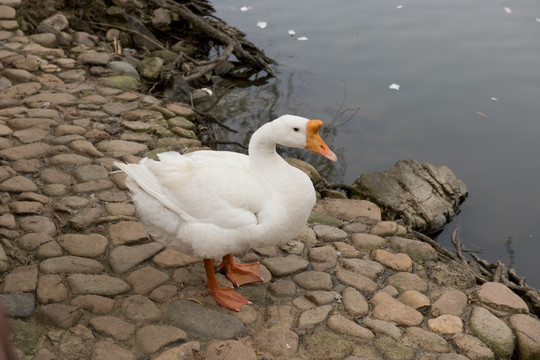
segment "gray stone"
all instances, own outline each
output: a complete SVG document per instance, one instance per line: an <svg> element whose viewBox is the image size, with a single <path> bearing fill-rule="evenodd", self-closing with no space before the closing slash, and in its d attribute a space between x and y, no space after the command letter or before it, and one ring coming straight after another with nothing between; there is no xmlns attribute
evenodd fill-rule
<svg viewBox="0 0 540 360"><path fill-rule="evenodd" d="M39 270L45 273L61 274L74 273L78 273L93 274L103 272L104 268L101 263L93 259L74 256L64 256L62 257L57 257L45 260L40 263Z"/></svg>
<svg viewBox="0 0 540 360"><path fill-rule="evenodd" d="M101 151L109 156L117 158L127 155L135 155L144 151L148 150L148 147L144 144L134 142L119 140L105 140L96 144L97 149Z"/></svg>
<svg viewBox="0 0 540 360"><path fill-rule="evenodd" d="M464 201L468 193L465 185L447 166L436 166L429 164L421 164L416 161L408 159L398 161L393 167L386 170L382 173L376 172L370 172L362 175L352 184L363 196L384 208L388 213L401 216L412 227L423 232L433 233L438 231L455 216L460 204Z"/></svg>
<svg viewBox="0 0 540 360"><path fill-rule="evenodd" d="M379 334L384 334L390 337L396 341L402 341L402 331L394 323L386 321L374 319L370 317L364 317L362 323L366 326L370 328L375 332Z"/></svg>
<svg viewBox="0 0 540 360"><path fill-rule="evenodd" d="M13 192L36 192L38 189L36 184L31 180L23 176L15 176L11 178L0 183L0 191Z"/></svg>
<svg viewBox="0 0 540 360"><path fill-rule="evenodd" d="M344 307L348 314L355 317L363 316L369 312L369 306L367 302L361 293L352 287L347 287L342 293L342 298Z"/></svg>
<svg viewBox="0 0 540 360"><path fill-rule="evenodd" d="M514 313L528 313L529 311L527 304L516 294L505 285L497 282L486 282L480 286L476 292L476 298L486 307L490 309L494 313L499 316Z"/></svg>
<svg viewBox="0 0 540 360"><path fill-rule="evenodd" d="M336 278L343 284L351 286L360 291L365 291L370 293L374 292L378 289L378 285L370 279L362 275L343 269L339 269L335 274Z"/></svg>
<svg viewBox="0 0 540 360"><path fill-rule="evenodd" d="M27 71L28 70L14 69L7 69L2 72L2 75L8 79L12 82L16 84L33 82L37 81L37 77L33 74Z"/></svg>
<svg viewBox="0 0 540 360"><path fill-rule="evenodd" d="M144 295L147 294L160 285L169 280L169 276L165 273L148 266L145 266L134 271L126 278L127 282L130 283L135 293Z"/></svg>
<svg viewBox="0 0 540 360"><path fill-rule="evenodd" d="M315 225L313 228L319 240L327 242L341 241L345 240L348 236L346 232L333 226L325 225Z"/></svg>
<svg viewBox="0 0 540 360"><path fill-rule="evenodd" d="M422 279L418 275L406 272L400 272L390 276L386 279L385 283L393 286L401 292L409 290L415 290L424 294L427 290L427 283Z"/></svg>
<svg viewBox="0 0 540 360"><path fill-rule="evenodd" d="M472 336L468 334L461 333L454 336L453 340L457 347L462 353L466 355L468 359L475 360L490 360L495 359L495 355L488 346L484 344L481 340L476 337Z"/></svg>
<svg viewBox="0 0 540 360"><path fill-rule="evenodd" d="M270 328L268 329L264 329L256 334L254 337L254 344L259 351L267 351L276 356L293 356L298 351L299 339L298 335L294 332L288 329L276 328Z"/></svg>
<svg viewBox="0 0 540 360"><path fill-rule="evenodd" d="M130 64L126 62L120 61L112 61L107 64L107 68L119 71L124 74L132 77L138 81L140 77L136 69Z"/></svg>
<svg viewBox="0 0 540 360"><path fill-rule="evenodd" d="M354 247L358 249L362 249L367 250L371 249L382 248L386 246L386 240L382 237L376 235L361 233L355 233L351 235L351 241Z"/></svg>
<svg viewBox="0 0 540 360"><path fill-rule="evenodd" d="M422 314L416 310L404 304L383 292L377 292L369 301L375 305L371 315L375 318L381 320L394 322L398 324L409 326L417 326L421 324L424 319Z"/></svg>
<svg viewBox="0 0 540 360"><path fill-rule="evenodd" d="M78 182L86 182L90 181L95 180L107 179L109 174L107 170L103 166L97 165L84 165L77 168L73 173Z"/></svg>
<svg viewBox="0 0 540 360"><path fill-rule="evenodd" d="M429 298L425 295L414 290L406 290L398 299L398 300L414 309L419 310L423 312L428 309L431 303Z"/></svg>
<svg viewBox="0 0 540 360"><path fill-rule="evenodd" d="M401 253L395 254L390 252L383 249L376 249L372 251L372 258L376 261L380 263L393 270L400 271L404 271L408 272L412 271L412 259L406 254Z"/></svg>
<svg viewBox="0 0 540 360"><path fill-rule="evenodd" d="M79 63L83 64L84 65L105 65L109 62L111 57L110 54L99 52L87 52L79 55L78 58Z"/></svg>
<svg viewBox="0 0 540 360"><path fill-rule="evenodd" d="M39 279L36 292L36 296L41 304L54 303L65 301L69 296L69 292L67 288L63 283L63 279L61 276L54 274L47 274L39 276Z"/></svg>
<svg viewBox="0 0 540 360"><path fill-rule="evenodd" d="M379 222L381 219L381 210L377 205L371 202L363 200L328 199L324 199L321 201L317 202L315 209L329 215L345 221L368 221Z"/></svg>
<svg viewBox="0 0 540 360"><path fill-rule="evenodd" d="M109 255L109 261L114 272L120 274L127 271L136 265L152 257L164 248L164 244L152 243L134 246L118 246L111 251Z"/></svg>
<svg viewBox="0 0 540 360"><path fill-rule="evenodd" d="M39 312L39 316L42 322L48 325L58 327L63 329L67 329L77 324L77 323L84 313L79 309L73 306L62 304L49 304L41 307Z"/></svg>
<svg viewBox="0 0 540 360"><path fill-rule="evenodd" d="M116 340L121 341L125 341L130 339L136 329L134 325L114 316L98 316L90 319L89 323L96 332L104 336L110 337Z"/></svg>
<svg viewBox="0 0 540 360"><path fill-rule="evenodd" d="M427 324L429 329L436 332L443 334L455 334L463 332L463 322L460 317L448 314L446 314L432 319L428 319Z"/></svg>
<svg viewBox="0 0 540 360"><path fill-rule="evenodd" d="M137 102L131 102L127 103L119 102L114 102L103 105L103 110L110 114L114 116L118 116L127 111L134 110L138 108L139 106ZM146 124L147 127L151 128L153 126L150 124Z"/></svg>
<svg viewBox="0 0 540 360"><path fill-rule="evenodd" d="M108 244L107 238L99 234L90 234L86 235L82 234L65 234L58 237L57 240L58 244L67 252L71 255L86 257L96 257L104 254Z"/></svg>
<svg viewBox="0 0 540 360"><path fill-rule="evenodd" d="M92 360L135 360L135 356L129 351L109 341L100 341L94 345L92 356Z"/></svg>
<svg viewBox="0 0 540 360"><path fill-rule="evenodd" d="M361 326L357 323L350 320L341 315L333 315L329 317L327 322L327 326L331 329L339 333L351 336L362 339L371 339L376 336L369 330Z"/></svg>
<svg viewBox="0 0 540 360"><path fill-rule="evenodd" d="M433 303L431 308L431 312L433 316L437 317L444 314L449 314L454 315L460 317L465 309L468 302L467 296L462 291L458 290L450 290L445 292Z"/></svg>
<svg viewBox="0 0 540 360"><path fill-rule="evenodd" d="M193 332L203 336L207 336L219 339L234 339L247 333L247 329L240 320L233 316L219 312L214 311L190 301L179 300L172 303L166 311L165 318L181 329L189 333Z"/></svg>
<svg viewBox="0 0 540 360"><path fill-rule="evenodd" d="M408 239L400 237L395 236L390 238L389 245L396 251L404 253L408 255L414 260L420 260L425 261L430 260L434 260L438 258L438 254L432 246L424 242L417 240Z"/></svg>
<svg viewBox="0 0 540 360"><path fill-rule="evenodd" d="M300 316L298 322L298 328L311 328L320 323L324 321L332 309L332 305L324 305L308 310L304 311Z"/></svg>
<svg viewBox="0 0 540 360"><path fill-rule="evenodd" d="M336 300L337 293L333 291L325 291L319 290L317 291L311 291L305 294L304 296L309 300L318 306L328 304L334 302L334 300Z"/></svg>
<svg viewBox="0 0 540 360"><path fill-rule="evenodd" d="M309 250L309 257L312 262L313 269L318 271L322 271L336 267L338 256L336 251L333 247L329 246L323 246L321 247L314 247Z"/></svg>
<svg viewBox="0 0 540 360"><path fill-rule="evenodd" d="M445 339L438 335L418 327L408 327L405 332L407 336L421 348L426 351L431 352L446 352L450 351L450 347L448 343Z"/></svg>
<svg viewBox="0 0 540 360"><path fill-rule="evenodd" d="M124 293L130 290L130 286L123 280L105 275L72 274L67 277L67 281L71 289L73 294L77 295L82 294L91 294L107 296L112 296Z"/></svg>
<svg viewBox="0 0 540 360"><path fill-rule="evenodd" d="M33 265L28 265L26 266L19 266L15 268L4 278L3 293L15 293L32 292L36 289L38 272L37 266Z"/></svg>
<svg viewBox="0 0 540 360"><path fill-rule="evenodd" d="M273 276L284 276L292 274L298 271L306 269L309 264L309 262L302 258L296 255L289 255L285 257L281 257L267 258L262 261L262 264L271 272Z"/></svg>
<svg viewBox="0 0 540 360"><path fill-rule="evenodd" d="M368 231L371 234L386 237L384 236L403 235L407 234L407 229L403 226L394 221L380 221Z"/></svg>
<svg viewBox="0 0 540 360"><path fill-rule="evenodd" d="M495 354L497 356L503 358L510 358L514 350L514 336L512 330L501 320L494 315L488 310L482 307L474 306L470 318L470 327L472 332L482 340L488 344Z"/></svg>
<svg viewBox="0 0 540 360"><path fill-rule="evenodd" d="M270 284L269 290L273 295L277 297L292 296L296 294L297 288L296 284L292 281L288 279L278 279Z"/></svg>
<svg viewBox="0 0 540 360"><path fill-rule="evenodd" d="M123 244L130 243L136 243L149 238L149 236L143 225L137 222L133 221L123 221L115 224L111 224L108 229L109 238L110 238L113 245Z"/></svg>
<svg viewBox="0 0 540 360"><path fill-rule="evenodd" d="M162 314L158 307L149 299L147 297L140 295L133 295L124 300L122 304L122 313L127 319L139 322L152 321L156 321L160 318Z"/></svg>
<svg viewBox="0 0 540 360"><path fill-rule="evenodd" d="M34 314L35 310L35 303L36 303L34 295L30 293L18 293L16 294L0 294L0 302L3 306L3 309L6 315L13 318L26 318L30 317Z"/></svg>
<svg viewBox="0 0 540 360"><path fill-rule="evenodd" d="M376 339L373 343L374 346L382 355L385 360L412 360L416 358L414 350L407 346L389 337L384 336Z"/></svg>
<svg viewBox="0 0 540 360"><path fill-rule="evenodd" d="M207 346L204 352L204 358L207 360L235 359L240 360L257 360L257 356L253 348L240 341L236 340L224 340L220 341L214 342Z"/></svg>
<svg viewBox="0 0 540 360"><path fill-rule="evenodd" d="M107 297L96 295L80 295L75 297L70 301L71 305L76 306L80 308L88 310L95 314L105 314L110 313L113 309L115 304L115 300Z"/></svg>
<svg viewBox="0 0 540 360"><path fill-rule="evenodd" d="M71 227L75 229L82 230L86 229L95 223L95 222L101 215L102 210L99 208L84 208L69 219L69 223Z"/></svg>
<svg viewBox="0 0 540 360"><path fill-rule="evenodd" d="M330 290L333 288L330 274L325 272L315 271L307 271L294 275L293 279L297 284L305 289L310 290Z"/></svg>
<svg viewBox="0 0 540 360"><path fill-rule="evenodd" d="M358 259L359 258L352 258L350 259L341 259L340 263L345 269L362 275L374 280L380 275L382 274L385 269L383 265L375 261Z"/></svg>
<svg viewBox="0 0 540 360"><path fill-rule="evenodd" d="M520 314L510 316L509 323L516 335L519 359L524 360L540 359L540 321L531 316Z"/></svg>
<svg viewBox="0 0 540 360"><path fill-rule="evenodd" d="M147 325L136 332L136 343L139 350L144 354L151 354L170 343L188 339L187 338L187 333L179 328L171 326Z"/></svg>

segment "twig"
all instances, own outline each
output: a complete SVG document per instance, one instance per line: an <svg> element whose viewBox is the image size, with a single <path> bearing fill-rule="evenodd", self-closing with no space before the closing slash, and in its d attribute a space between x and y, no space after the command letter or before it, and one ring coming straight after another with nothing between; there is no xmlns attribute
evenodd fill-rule
<svg viewBox="0 0 540 360"><path fill-rule="evenodd" d="M12 245L10 241L2 237L1 241L5 252L7 256L12 258L16 260L20 263L24 265L26 265L30 263L30 259L26 256L19 253L17 249Z"/></svg>
<svg viewBox="0 0 540 360"><path fill-rule="evenodd" d="M412 234L418 239L429 244L433 247L441 254L455 261L459 261L458 260L457 256L429 237L419 232L412 230L411 233Z"/></svg>
<svg viewBox="0 0 540 360"><path fill-rule="evenodd" d="M457 257L462 263L467 264L467 261L463 255L463 254L461 249L462 245L461 241L457 240L456 241L458 230L458 228L455 228L451 236L451 241L454 246L456 250L456 255Z"/></svg>
<svg viewBox="0 0 540 360"><path fill-rule="evenodd" d="M167 51L168 49L164 47L158 42L157 42L151 38L135 30L120 26L116 25L97 22L91 21L87 21L90 23L100 26L117 28L118 29L135 34L142 37L146 40L152 43L163 50Z"/></svg>

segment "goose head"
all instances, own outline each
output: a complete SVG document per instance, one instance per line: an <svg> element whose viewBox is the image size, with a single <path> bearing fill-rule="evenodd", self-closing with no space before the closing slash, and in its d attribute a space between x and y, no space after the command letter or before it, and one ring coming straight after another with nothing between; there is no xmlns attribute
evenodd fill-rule
<svg viewBox="0 0 540 360"><path fill-rule="evenodd" d="M303 148L317 154L325 157L332 161L337 161L337 157L323 141L319 134L319 130L324 123L320 120L311 120L302 117L291 115L283 115L270 123L272 126L272 131L275 142L280 145L297 148Z"/></svg>

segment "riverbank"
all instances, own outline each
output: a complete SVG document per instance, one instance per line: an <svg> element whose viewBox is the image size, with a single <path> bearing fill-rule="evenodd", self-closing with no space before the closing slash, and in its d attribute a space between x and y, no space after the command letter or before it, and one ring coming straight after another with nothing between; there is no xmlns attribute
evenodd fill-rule
<svg viewBox="0 0 540 360"><path fill-rule="evenodd" d="M8 313L17 354L24 359L178 359L476 359L507 358L534 359L540 355L540 323L527 304L505 285L493 282L477 285L472 267L448 258L395 222L382 221L380 208L366 200L324 199L317 203L309 223L295 240L277 247L260 248L239 257L242 262L260 260L263 282L242 287L239 291L254 303L235 313L217 306L204 287L204 271L201 261L153 243L139 222L126 191L121 174L114 173L113 160L133 161L165 150L189 151L203 147L199 139L204 120L190 106L161 100L139 90L140 84L129 66L114 68L121 61L98 44L44 47L52 38L50 34L28 35L21 31L16 20L18 0L0 0L0 61L2 65L0 103L0 189L2 197L0 266L3 276L0 298Z"/></svg>

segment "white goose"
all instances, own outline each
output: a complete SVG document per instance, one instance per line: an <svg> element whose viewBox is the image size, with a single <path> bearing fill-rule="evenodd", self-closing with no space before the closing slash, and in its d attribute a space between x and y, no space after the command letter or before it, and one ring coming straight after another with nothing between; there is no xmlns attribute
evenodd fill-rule
<svg viewBox="0 0 540 360"><path fill-rule="evenodd" d="M235 286L262 280L258 273L259 263L247 264L234 264L233 255L251 248L274 244L294 238L305 225L316 199L313 186L308 176L296 168L289 165L276 151L276 144L306 149L335 161L337 157L328 147L318 134L323 122L286 114L262 126L252 135L249 145L249 156L228 151L198 151L182 155L174 151L158 154L159 162L146 158L136 164L114 163L127 174L126 182L141 220L155 241L204 259L208 289L218 303L230 309L238 311L242 305L251 303L232 288L218 286L214 272L214 259L223 258L218 270L223 270Z"/></svg>

